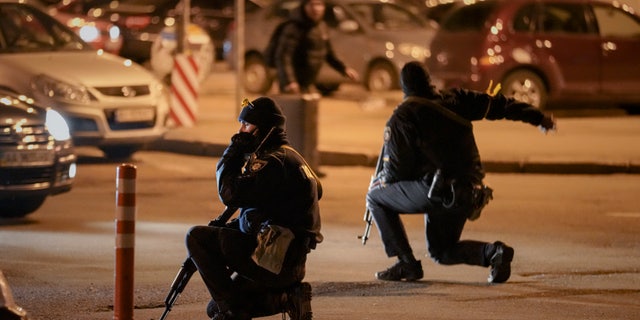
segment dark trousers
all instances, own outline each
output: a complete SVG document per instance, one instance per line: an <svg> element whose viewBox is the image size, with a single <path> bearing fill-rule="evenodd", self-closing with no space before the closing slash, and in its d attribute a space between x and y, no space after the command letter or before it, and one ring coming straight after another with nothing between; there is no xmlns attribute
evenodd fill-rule
<svg viewBox="0 0 640 320"><path fill-rule="evenodd" d="M235 229L223 227L203 226L194 226L187 232L186 243L189 255L195 264L213 300L220 305L225 305L236 310L240 309L253 313L262 313L266 311L254 311L264 305L275 307L277 314L277 306L272 306L270 302L279 300L282 293L286 288L302 280L305 274L306 250L298 241L293 240L290 246L281 272L277 275L259 266L250 257L257 244L255 238ZM237 276L231 277L235 271Z"/></svg>
<svg viewBox="0 0 640 320"><path fill-rule="evenodd" d="M493 244L477 241L468 240L460 241L469 208L461 207L446 209L439 204L430 201L428 197L429 185L424 179L414 181L401 181L370 189L367 195L367 205L370 210L378 228L387 256L391 257L412 254L412 250L407 237L406 231L400 217L400 213L413 214L425 214L425 229L428 252L435 262L446 265L461 264L488 266L490 257L494 249Z"/></svg>

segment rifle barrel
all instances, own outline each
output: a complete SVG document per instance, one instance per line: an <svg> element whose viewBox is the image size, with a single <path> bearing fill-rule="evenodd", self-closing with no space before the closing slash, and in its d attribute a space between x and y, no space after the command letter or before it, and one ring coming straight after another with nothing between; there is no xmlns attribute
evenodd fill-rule
<svg viewBox="0 0 640 320"><path fill-rule="evenodd" d="M370 234L372 222L372 215L369 208L367 207L364 214L365 228L364 234L357 238L362 240L362 245L366 245L368 239ZM383 166L384 146L381 149L376 163L375 174L371 178L370 187L379 173L382 169Z"/></svg>
<svg viewBox="0 0 640 320"><path fill-rule="evenodd" d="M183 292L191 277L197 270L195 263L188 256L183 263L179 271L171 284L170 290L165 300L165 310L159 320L164 320L168 315L180 294ZM238 208L226 207L222 214L217 219L226 223L233 215Z"/></svg>

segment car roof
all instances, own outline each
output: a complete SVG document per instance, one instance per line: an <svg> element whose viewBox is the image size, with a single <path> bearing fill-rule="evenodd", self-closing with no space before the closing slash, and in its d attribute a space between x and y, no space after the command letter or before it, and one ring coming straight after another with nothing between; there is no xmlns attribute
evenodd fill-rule
<svg viewBox="0 0 640 320"><path fill-rule="evenodd" d="M468 1L454 1L456 6L460 6L471 5L484 2L501 2L510 3L525 2L529 3L534 2L540 3L551 2L555 2L578 3L591 3L616 4L621 5L621 3L630 2L623 0L624 1L612 0L476 0L472 3L468 3Z"/></svg>
<svg viewBox="0 0 640 320"><path fill-rule="evenodd" d="M484 3L496 3L498 2L507 4L528 3L539 3L541 4L550 2L559 3L585 3L610 5L618 7L623 5L617 0L477 0L471 4L466 1L455 1L456 3L452 9L448 11L446 15L442 18L445 19L454 12L463 7L470 5L474 5ZM629 1L621 1L628 10L624 10L637 16L639 15L639 13L634 6L629 4ZM640 3L640 0L636 1Z"/></svg>

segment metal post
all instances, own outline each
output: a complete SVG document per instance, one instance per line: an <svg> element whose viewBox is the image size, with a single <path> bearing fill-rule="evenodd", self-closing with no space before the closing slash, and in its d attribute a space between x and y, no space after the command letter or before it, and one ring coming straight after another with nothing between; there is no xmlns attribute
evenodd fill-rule
<svg viewBox="0 0 640 320"><path fill-rule="evenodd" d="M236 111L236 116L240 114L241 108L241 102L244 98L244 74L245 62L244 58L245 46L245 4L244 0L235 0L235 19L236 33L234 41L236 58L236 64L235 68L236 72L236 95L235 99Z"/></svg>
<svg viewBox="0 0 640 320"><path fill-rule="evenodd" d="M135 223L136 213L136 187L135 183L137 170L135 166L131 164L121 164L117 169L116 192L116 222L115 265L115 283L114 320L132 320L134 306L133 302L134 272Z"/></svg>
<svg viewBox="0 0 640 320"><path fill-rule="evenodd" d="M185 53L190 55L192 54L190 49L189 40L189 36L188 31L190 23L190 16L191 0L183 0L184 7L182 21L182 49L184 49L178 53Z"/></svg>

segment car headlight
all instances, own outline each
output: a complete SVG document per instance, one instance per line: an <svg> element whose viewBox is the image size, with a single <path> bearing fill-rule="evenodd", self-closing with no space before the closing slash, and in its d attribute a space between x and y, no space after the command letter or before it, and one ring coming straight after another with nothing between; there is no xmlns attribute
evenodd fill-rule
<svg viewBox="0 0 640 320"><path fill-rule="evenodd" d="M111 26L110 26L108 30L110 39L112 41L117 41L120 37L121 36L120 29L118 26L113 25Z"/></svg>
<svg viewBox="0 0 640 320"><path fill-rule="evenodd" d="M70 131L67 123L60 113L52 109L48 109L46 115L46 120L45 124L48 130L55 140L59 141L70 140Z"/></svg>
<svg viewBox="0 0 640 320"><path fill-rule="evenodd" d="M74 85L43 75L38 75L32 82L32 88L41 94L52 99L83 103L84 104L89 104L93 97L88 91L86 87Z"/></svg>
<svg viewBox="0 0 640 320"><path fill-rule="evenodd" d="M86 42L90 43L95 41L99 39L101 34L97 27L93 25L84 25L79 29L78 33L81 38Z"/></svg>

